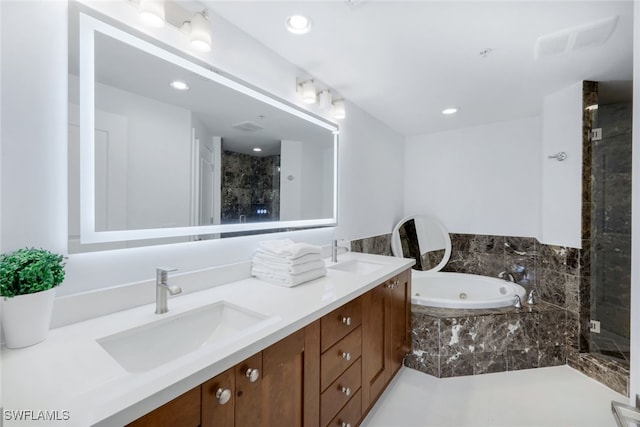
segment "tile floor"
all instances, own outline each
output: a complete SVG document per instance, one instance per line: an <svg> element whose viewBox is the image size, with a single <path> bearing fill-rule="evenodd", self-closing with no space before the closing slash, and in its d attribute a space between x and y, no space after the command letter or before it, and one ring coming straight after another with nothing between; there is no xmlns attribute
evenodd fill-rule
<svg viewBox="0 0 640 427"><path fill-rule="evenodd" d="M403 367L364 421L361 427L579 427L615 427L616 423L611 413L610 405L612 400L628 403L628 399L567 366L552 367L481 375L439 379L409 368Z"/></svg>

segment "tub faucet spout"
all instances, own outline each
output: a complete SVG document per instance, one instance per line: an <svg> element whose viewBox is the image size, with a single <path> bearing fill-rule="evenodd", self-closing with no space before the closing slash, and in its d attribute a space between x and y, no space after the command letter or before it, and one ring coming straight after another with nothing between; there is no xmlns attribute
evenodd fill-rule
<svg viewBox="0 0 640 427"><path fill-rule="evenodd" d="M516 282L514 275L510 272L507 271L503 271L498 274L498 278L500 278L504 280L512 282Z"/></svg>

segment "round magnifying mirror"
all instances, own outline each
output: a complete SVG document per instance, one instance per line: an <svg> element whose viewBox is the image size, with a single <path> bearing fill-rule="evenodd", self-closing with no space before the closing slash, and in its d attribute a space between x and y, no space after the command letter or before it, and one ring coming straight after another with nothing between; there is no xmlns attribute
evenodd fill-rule
<svg viewBox="0 0 640 427"><path fill-rule="evenodd" d="M391 246L394 256L415 259L416 263L412 268L416 270L427 271L439 271L448 263L451 253L451 242L449 234L443 225L435 219L426 215L412 215L403 219L394 227L391 237Z"/></svg>

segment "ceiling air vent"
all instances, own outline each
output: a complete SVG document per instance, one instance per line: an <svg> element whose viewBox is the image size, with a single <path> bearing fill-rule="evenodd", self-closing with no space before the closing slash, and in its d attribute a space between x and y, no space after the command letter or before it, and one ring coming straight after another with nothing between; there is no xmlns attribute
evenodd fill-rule
<svg viewBox="0 0 640 427"><path fill-rule="evenodd" d="M264 129L264 127L257 124L253 122L247 121L243 122L241 122L233 125L232 127L236 129L248 132L253 132Z"/></svg>
<svg viewBox="0 0 640 427"><path fill-rule="evenodd" d="M545 57L557 55L584 48L603 44L610 36L613 32L617 24L618 19L617 15L607 18L539 37L536 41L534 49L534 58L537 60Z"/></svg>

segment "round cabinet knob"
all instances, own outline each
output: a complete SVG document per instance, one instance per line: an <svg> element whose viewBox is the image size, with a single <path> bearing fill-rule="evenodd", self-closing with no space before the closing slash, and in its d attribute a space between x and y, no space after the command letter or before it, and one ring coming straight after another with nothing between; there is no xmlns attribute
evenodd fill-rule
<svg viewBox="0 0 640 427"><path fill-rule="evenodd" d="M342 422L342 427L351 427L351 424L346 422Z"/></svg>
<svg viewBox="0 0 640 427"><path fill-rule="evenodd" d="M351 354L348 352L343 352L342 354L342 358L348 361L352 360L351 359Z"/></svg>
<svg viewBox="0 0 640 427"><path fill-rule="evenodd" d="M342 323L348 326L350 326L352 324L352 320L351 317L342 317Z"/></svg>
<svg viewBox="0 0 640 427"><path fill-rule="evenodd" d="M346 396L350 396L351 394L351 389L347 387L341 387L341 392L345 394Z"/></svg>
<svg viewBox="0 0 640 427"><path fill-rule="evenodd" d="M260 375L260 371L258 369L254 369L248 368L245 374L247 378L248 378L251 383L255 382L259 379Z"/></svg>
<svg viewBox="0 0 640 427"><path fill-rule="evenodd" d="M220 405L224 405L224 404L228 403L231 398L232 394L230 389L225 389L219 388L216 393L216 398L217 398Z"/></svg>

